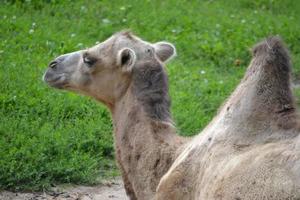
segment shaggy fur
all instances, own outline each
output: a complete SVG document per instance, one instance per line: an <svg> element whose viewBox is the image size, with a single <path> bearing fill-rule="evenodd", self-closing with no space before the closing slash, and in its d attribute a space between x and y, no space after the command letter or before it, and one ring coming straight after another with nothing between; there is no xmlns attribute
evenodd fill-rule
<svg viewBox="0 0 300 200"><path fill-rule="evenodd" d="M133 91L141 105L142 105L147 116L154 120L167 122L171 122L170 111L170 100L168 92L168 79L161 64L155 60L151 61L144 61L136 64L133 71Z"/></svg>

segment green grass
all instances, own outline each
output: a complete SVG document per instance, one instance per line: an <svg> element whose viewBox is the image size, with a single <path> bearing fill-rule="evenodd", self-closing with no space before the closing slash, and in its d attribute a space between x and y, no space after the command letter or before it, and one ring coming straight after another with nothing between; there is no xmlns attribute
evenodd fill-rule
<svg viewBox="0 0 300 200"><path fill-rule="evenodd" d="M125 1L118 0L110 1L56 1L7 1L2 0L0 8L0 189L31 190L40 190L59 183L93 184L106 177L118 174L114 160L112 129L110 115L104 107L89 98L51 89L42 82L41 78L48 63L58 55L94 45L96 41L101 41L118 31L129 28L144 39L152 42L167 40L176 44L178 57L168 65L173 116L181 135L192 135L200 131L212 119L217 109L240 81L251 57L248 50L254 44L266 36L279 34L286 42L292 54L295 76L300 70L300 32L299 1L289 0L258 0L180 1L171 0ZM236 60L240 61L241 65L236 65Z"/></svg>

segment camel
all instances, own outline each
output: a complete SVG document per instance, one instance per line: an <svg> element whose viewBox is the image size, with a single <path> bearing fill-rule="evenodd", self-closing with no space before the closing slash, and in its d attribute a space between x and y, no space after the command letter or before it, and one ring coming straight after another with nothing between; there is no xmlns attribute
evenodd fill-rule
<svg viewBox="0 0 300 200"><path fill-rule="evenodd" d="M105 41L91 48L60 56L50 63L44 77L45 82L52 87L76 92L93 97L107 106L112 115L114 130L116 157L122 176L127 194L130 199L149 200L147 199L164 200L231 199L300 199L300 168L299 125L290 85L290 59L287 51L279 38L275 37L269 38L255 46L253 50L253 58L243 79L212 121L201 133L192 138L184 138L177 135L171 118L167 76L164 69L164 64L176 54L175 46L167 42L149 43L128 32L122 32L115 34Z"/></svg>
<svg viewBox="0 0 300 200"><path fill-rule="evenodd" d="M130 199L149 199L153 198L158 184L162 176L165 174L180 152L181 147L185 144L186 139L177 135L170 114L170 100L168 92L168 83L167 76L164 69L164 63L174 57L176 53L175 47L171 44L167 42L159 42L152 44L141 39L127 31L123 31L113 35L105 41L91 48L60 56L50 63L47 71L44 76L44 79L51 87L73 91L90 96L101 102L107 106L111 113L113 122L116 159L122 175L126 192Z"/></svg>

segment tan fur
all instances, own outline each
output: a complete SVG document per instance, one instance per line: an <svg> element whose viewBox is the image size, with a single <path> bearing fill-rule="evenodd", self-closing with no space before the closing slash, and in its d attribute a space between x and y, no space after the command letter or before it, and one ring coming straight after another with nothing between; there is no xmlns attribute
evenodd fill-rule
<svg viewBox="0 0 300 200"><path fill-rule="evenodd" d="M75 91L91 96L108 106L112 114L114 129L116 156L121 170L126 191L130 199L147 200L151 199L162 200L207 200L220 199L224 200L293 199L300 199L300 148L299 125L295 110L294 101L290 87L290 59L287 51L278 38L270 38L257 45L253 51L253 58L244 78L228 100L222 107L217 115L205 129L191 140L176 136L169 111L170 102L168 94L167 77L162 66L162 62L166 61L176 53L173 45L166 43L151 44L140 39L128 32L121 32L113 36L104 42L88 50L58 57L45 74L45 81L53 87ZM89 56L93 66L87 67L82 61L85 54Z"/></svg>
<svg viewBox="0 0 300 200"><path fill-rule="evenodd" d="M290 87L290 66L288 54L278 38L270 38L255 47L253 59L243 80L214 119L201 134L195 137L177 159L160 182L155 199L160 200L202 199L207 200L215 199L230 200L253 200L270 199L274 200L293 199L300 199L300 163L299 132L293 99Z"/></svg>

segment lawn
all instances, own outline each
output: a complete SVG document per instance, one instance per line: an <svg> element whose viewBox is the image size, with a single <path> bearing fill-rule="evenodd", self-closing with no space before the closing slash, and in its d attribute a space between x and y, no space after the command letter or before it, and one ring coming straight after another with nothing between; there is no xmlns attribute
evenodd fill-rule
<svg viewBox="0 0 300 200"><path fill-rule="evenodd" d="M92 46L98 41L104 40L114 33L123 29L130 29L145 40L153 42L167 40L176 45L178 56L167 65L170 83L170 91L172 99L172 114L178 128L178 133L184 135L193 135L200 132L212 118L219 107L239 82L251 58L249 51L252 45L269 35L280 35L289 47L294 65L294 78L300 75L300 1L290 0L234 0L204 1L164 0L98 1L94 0L86 1L39 0L11 1L0 0L0 148L0 189L25 190L42 190L54 184L67 183L92 184L119 173L114 160L112 129L110 114L104 107L90 98L51 89L42 82L42 76L49 62L58 55Z"/></svg>

